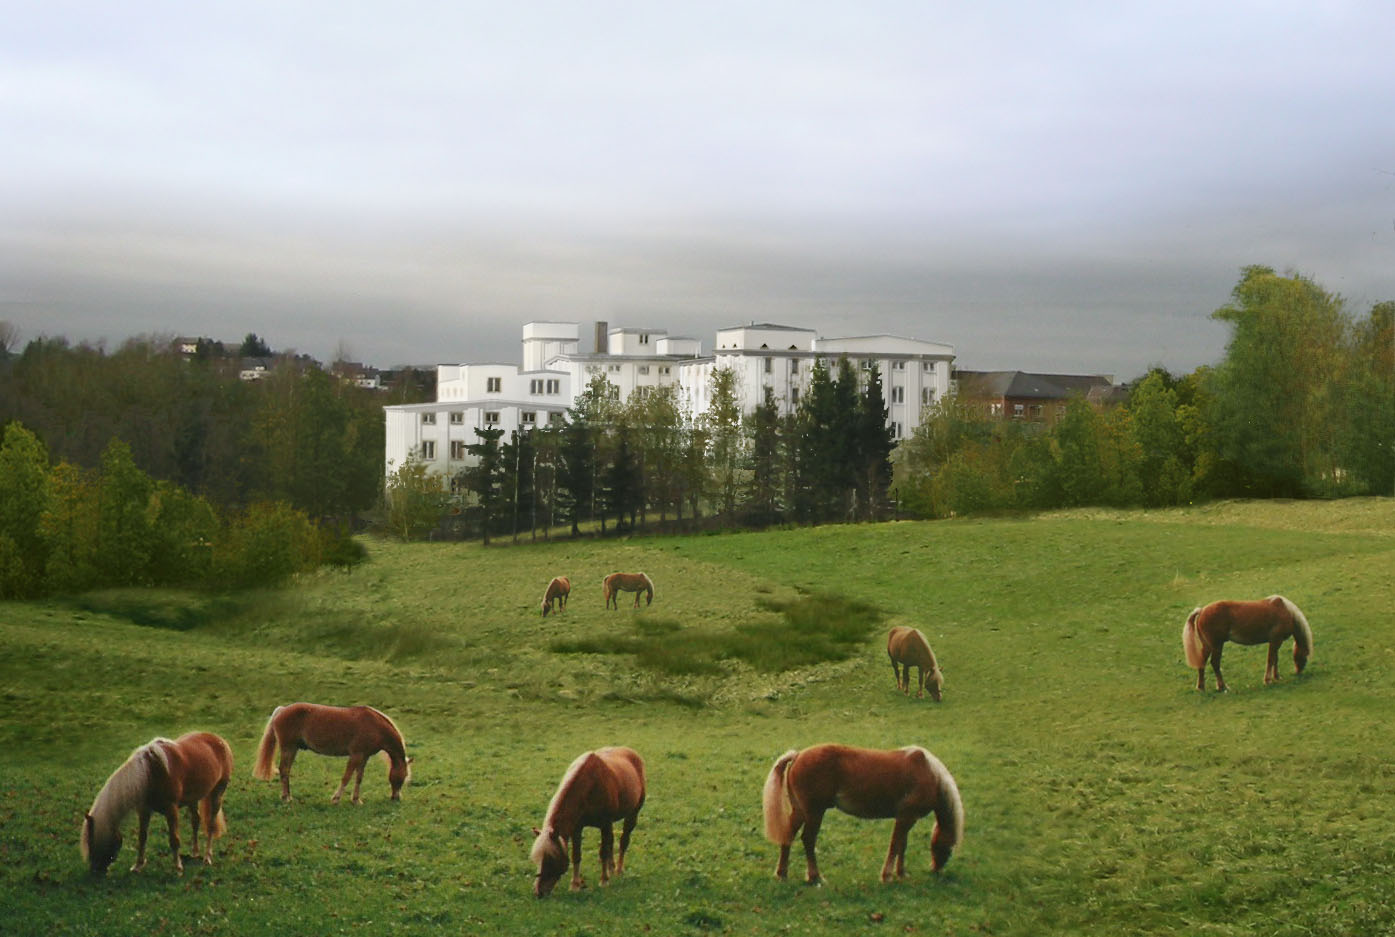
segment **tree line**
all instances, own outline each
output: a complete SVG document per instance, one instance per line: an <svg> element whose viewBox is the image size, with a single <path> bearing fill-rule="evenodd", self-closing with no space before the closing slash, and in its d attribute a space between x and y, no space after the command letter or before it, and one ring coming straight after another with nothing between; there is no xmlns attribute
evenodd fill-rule
<svg viewBox="0 0 1395 937"><path fill-rule="evenodd" d="M742 416L736 371L718 368L711 377L709 406L692 414L676 386L645 388L620 401L616 387L596 372L560 424L504 436L501 429L475 429L477 440L466 447L474 463L451 481L429 474L422 463L411 461L395 470L387 485L389 525L401 537L421 536L451 504L465 498L469 530L483 538L548 535L555 526L569 527L573 536L594 525L602 534L640 529L688 529L707 524L736 527L876 520L887 516L893 440L879 370L856 371L845 357L833 362L815 361L808 389L797 407L783 415L769 391L753 413Z"/></svg>
<svg viewBox="0 0 1395 937"><path fill-rule="evenodd" d="M1228 303L1212 314L1232 330L1222 362L1179 377L1157 367L1132 384L1124 405L1099 411L1082 400L1071 400L1062 419L1048 430L1019 423L986 420L957 400L942 401L897 453L895 479L906 509L925 516L1092 505L1161 507L1229 497L1336 497L1362 494L1395 495L1395 302L1376 303L1364 317L1353 314L1345 301L1305 276L1255 265L1244 269Z"/></svg>

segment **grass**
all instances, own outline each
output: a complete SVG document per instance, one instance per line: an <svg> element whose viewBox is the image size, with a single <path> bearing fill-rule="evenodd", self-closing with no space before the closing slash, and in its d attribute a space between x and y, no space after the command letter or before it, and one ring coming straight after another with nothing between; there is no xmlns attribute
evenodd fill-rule
<svg viewBox="0 0 1395 937"><path fill-rule="evenodd" d="M0 876L6 932L122 935L338 933L695 934L1315 934L1386 933L1395 927L1395 749L1389 735L1395 636L1395 500L1229 504L1163 512L1066 512L1015 519L895 524L511 548L366 542L370 561L354 570L306 576L290 588L217 599L177 593L114 592L66 603L0 604ZM824 740L874 746L927 745L955 774L966 806L966 839L942 875L929 875L928 822L912 831L907 880L885 887L876 881L891 826L830 814L819 841L825 888L773 881L774 848L760 836L759 787L778 753ZM75 845L81 816L105 778L137 744L200 727L226 735L238 756L218 865L171 875L158 819L146 872L129 874L132 837L107 879L88 878ZM648 760L651 787L624 876L610 887L533 900L527 849L562 770L580 750L614 742L635 746ZM397 719L415 759L413 782L393 805L381 764L369 765L362 808L328 805L344 763L303 753L294 766L295 804L281 805L274 785L250 779L252 751L273 706L296 699L377 705ZM1230 647L1225 656L1230 695L1196 694L1177 639L1187 611L1209 599L1278 593L1296 600L1315 627L1316 652L1306 674L1262 687L1263 649ZM896 693L881 641L891 623L925 630L946 673L942 705ZM652 608L603 610L599 578L614 569L645 569L658 585ZM554 574L571 575L574 593L564 614L540 617L541 590ZM596 834L588 833L583 872L594 883Z"/></svg>

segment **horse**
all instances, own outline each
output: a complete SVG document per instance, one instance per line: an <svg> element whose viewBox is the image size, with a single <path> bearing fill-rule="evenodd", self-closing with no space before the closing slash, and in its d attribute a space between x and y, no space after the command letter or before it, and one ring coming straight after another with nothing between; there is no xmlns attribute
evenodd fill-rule
<svg viewBox="0 0 1395 937"><path fill-rule="evenodd" d="M290 776L292 764L299 750L306 749L326 756L348 756L348 763L339 786L330 801L338 805L351 776L355 778L351 803L361 804L360 789L367 758L381 751L390 763L388 776L392 801L400 800L401 787L410 779L411 758L406 756L403 737L391 719L378 710L365 706L341 707L302 703L277 707L270 716L258 750L252 776L260 780L272 780L272 757L276 747L280 747L279 772L283 802L291 803Z"/></svg>
<svg viewBox="0 0 1395 937"><path fill-rule="evenodd" d="M558 611L564 610L570 589L570 583L568 577L555 577L550 582L545 592L541 605L542 617L546 617L552 610L553 602L557 601Z"/></svg>
<svg viewBox="0 0 1395 937"><path fill-rule="evenodd" d="M608 747L585 753L575 759L567 769L550 803L541 829L533 828L536 838L529 855L539 869L532 889L537 898L547 897L567 868L569 844L573 871L570 887L574 892L585 886L580 871L582 830L587 825L600 830L600 884L607 885L612 871L617 875L623 874L625 854L646 795L645 766L640 756L628 747ZM622 821L618 859L615 854L612 823Z"/></svg>
<svg viewBox="0 0 1395 937"><path fill-rule="evenodd" d="M1260 601L1219 601L1194 609L1187 618L1182 631L1182 641L1188 665L1197 669L1197 691L1205 691L1205 665L1209 657L1219 693L1228 691L1220 667L1223 644L1228 640L1241 645L1269 644L1264 680L1265 685L1279 681L1277 658L1279 648L1291 635L1294 641L1293 658L1296 674L1302 673L1313 650L1313 634L1304 614L1289 600L1277 594Z"/></svg>
<svg viewBox="0 0 1395 937"><path fill-rule="evenodd" d="M612 601L618 610L618 592L623 591L635 593L634 607L639 608L640 592L646 593L646 605L652 604L654 589L652 581L646 574L642 573L614 573L604 577L603 584L606 607L610 609Z"/></svg>
<svg viewBox="0 0 1395 937"><path fill-rule="evenodd" d="M143 870L149 823L153 812L165 815L176 874L183 874L178 827L180 807L188 807L193 834L193 859L200 859L199 832L201 821L206 834L206 849L201 857L206 865L212 865L214 840L227 830L221 803L233 769L233 751L224 739L210 732L193 732L174 740L158 737L133 751L126 761L111 774L86 813L80 840L80 850L93 875L105 874L123 844L119 826L133 809L139 813L138 855L131 872Z"/></svg>
<svg viewBox="0 0 1395 937"><path fill-rule="evenodd" d="M915 746L886 751L825 744L801 750L790 750L777 759L766 780L763 793L764 835L781 848L775 875L782 882L787 876L791 843L801 827L809 884L820 884L822 880L816 863L815 844L826 810L834 807L862 819L895 819L889 850L880 874L883 883L904 876L907 839L910 829L922 817L933 812L937 820L931 842L932 871L939 872L963 837L963 808L957 785L945 766L926 749Z"/></svg>
<svg viewBox="0 0 1395 937"><path fill-rule="evenodd" d="M917 629L903 626L896 626L891 629L888 636L887 652L892 664L898 688L908 695L911 666L917 667L918 689L917 698L923 698L927 683L933 700L940 703L942 696L943 677L933 652L924 634Z"/></svg>

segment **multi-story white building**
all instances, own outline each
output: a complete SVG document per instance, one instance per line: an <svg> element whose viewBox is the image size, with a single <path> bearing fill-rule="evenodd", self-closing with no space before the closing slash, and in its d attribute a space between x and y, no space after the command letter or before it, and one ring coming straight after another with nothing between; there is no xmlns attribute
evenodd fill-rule
<svg viewBox="0 0 1395 937"><path fill-rule="evenodd" d="M522 366L503 364L438 365L436 402L385 407L387 472L391 473L411 458L423 460L431 471L453 476L467 465L466 445L479 441L474 429L498 428L508 433L560 422L595 374L603 374L622 401L647 388L676 384L693 415L708 409L713 371L730 367L743 411L748 413L761 403L768 386L782 415L793 411L806 391L816 360L823 359L831 369L845 355L858 371L880 370L893 438L904 439L920 424L922 410L949 393L953 348L948 345L886 335L821 339L810 329L756 323L717 331L713 354L703 356L700 341L653 329L595 327L595 352L580 353L580 327L577 323L533 322L524 325Z"/></svg>

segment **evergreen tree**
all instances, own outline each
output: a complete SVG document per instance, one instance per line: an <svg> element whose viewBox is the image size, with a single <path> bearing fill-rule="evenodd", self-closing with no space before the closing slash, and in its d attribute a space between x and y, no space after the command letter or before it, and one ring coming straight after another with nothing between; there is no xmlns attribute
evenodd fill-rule
<svg viewBox="0 0 1395 937"><path fill-rule="evenodd" d="M716 368L710 377L710 403L704 415L704 421L709 443L710 486L720 505L724 523L733 523L737 496L740 490L740 472L744 454L736 371L730 368Z"/></svg>
<svg viewBox="0 0 1395 937"><path fill-rule="evenodd" d="M887 420L888 412L884 397L879 367L873 364L868 373L867 384L855 406L853 428L855 465L855 483L861 517L867 520L879 520L885 508L892 477L891 454L896 444Z"/></svg>
<svg viewBox="0 0 1395 937"><path fill-rule="evenodd" d="M504 430L496 428L480 429L475 427L474 432L480 441L466 445L466 450L474 459L474 464L464 469L462 473L464 486L474 497L478 505L482 538L484 545L489 545L491 530L497 525L500 499L500 481L503 473L501 448L499 442Z"/></svg>
<svg viewBox="0 0 1395 937"><path fill-rule="evenodd" d="M745 500L747 507L749 521L759 526L764 526L778 521L780 516L779 501L780 473L780 417L772 388L766 385L762 401L753 411L747 423L749 439L750 471Z"/></svg>

